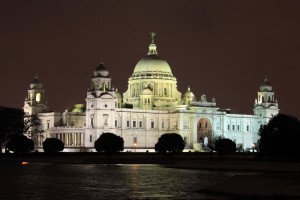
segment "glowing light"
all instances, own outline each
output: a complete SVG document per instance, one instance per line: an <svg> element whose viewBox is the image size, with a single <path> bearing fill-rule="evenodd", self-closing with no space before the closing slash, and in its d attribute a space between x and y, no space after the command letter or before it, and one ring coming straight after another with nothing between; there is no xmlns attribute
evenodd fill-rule
<svg viewBox="0 0 300 200"><path fill-rule="evenodd" d="M42 94L38 93L36 95L36 101L39 102L41 101L41 95Z"/></svg>
<svg viewBox="0 0 300 200"><path fill-rule="evenodd" d="M28 162L23 161L22 163L21 161L21 165L28 165L30 163Z"/></svg>

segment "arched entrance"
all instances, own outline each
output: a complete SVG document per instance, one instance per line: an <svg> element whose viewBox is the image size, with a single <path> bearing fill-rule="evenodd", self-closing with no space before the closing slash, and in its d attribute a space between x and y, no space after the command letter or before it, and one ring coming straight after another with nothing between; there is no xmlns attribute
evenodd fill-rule
<svg viewBox="0 0 300 200"><path fill-rule="evenodd" d="M211 124L209 120L204 118L201 118L198 123L197 128L197 142L203 144L203 146L207 146L207 145L211 144L212 139L212 135Z"/></svg>

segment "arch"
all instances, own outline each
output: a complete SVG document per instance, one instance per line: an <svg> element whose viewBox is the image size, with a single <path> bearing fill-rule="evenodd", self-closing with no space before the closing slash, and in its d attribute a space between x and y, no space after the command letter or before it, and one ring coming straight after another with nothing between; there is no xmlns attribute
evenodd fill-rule
<svg viewBox="0 0 300 200"><path fill-rule="evenodd" d="M198 121L197 130L197 142L200 143L204 144L204 140L205 141L205 145L207 145L211 144L212 140L212 128L211 123L208 119L204 118L202 118Z"/></svg>
<svg viewBox="0 0 300 200"><path fill-rule="evenodd" d="M36 102L40 103L41 101L41 93L36 93L36 100L35 98Z"/></svg>

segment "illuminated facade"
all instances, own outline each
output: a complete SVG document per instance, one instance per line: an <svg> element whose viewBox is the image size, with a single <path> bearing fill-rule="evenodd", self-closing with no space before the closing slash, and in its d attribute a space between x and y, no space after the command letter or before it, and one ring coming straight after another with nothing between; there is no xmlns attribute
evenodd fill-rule
<svg viewBox="0 0 300 200"><path fill-rule="evenodd" d="M215 99L208 100L203 94L198 102L189 87L183 95L177 90L177 81L168 63L158 56L157 49L154 39L155 34L152 33L152 39L147 56L141 59L135 67L132 75L128 81L128 89L123 95L116 89L112 87L110 74L102 61L94 71L90 88L87 92L86 105L76 104L73 109L62 113L46 111L43 86L36 76L28 91L28 95L25 100L24 111L31 114L39 114L43 125L43 132L36 134L38 149L42 149L42 143L46 138L55 137L63 141L65 145L65 151L94 151L94 142L103 132L112 132L124 138L125 151L153 151L159 137L165 133L179 133L186 142L186 150L199 151L217 137L229 138L233 140L244 149L250 148L258 141L258 128L279 112L278 104L271 86L266 79L259 89L257 98L254 104L254 115L238 114L232 114L227 110L218 108Z"/></svg>

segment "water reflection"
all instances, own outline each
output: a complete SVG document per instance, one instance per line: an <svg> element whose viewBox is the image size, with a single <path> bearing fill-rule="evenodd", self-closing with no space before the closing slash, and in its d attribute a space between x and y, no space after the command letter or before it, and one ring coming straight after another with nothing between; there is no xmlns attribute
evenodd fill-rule
<svg viewBox="0 0 300 200"><path fill-rule="evenodd" d="M112 165L108 167L107 165L79 165L57 164L44 164L29 163L22 165L7 164L0 166L1 176L0 199L52 199L50 200L59 199L208 199L207 195L198 193L198 190L212 184L222 181L233 175L234 173L172 169L167 168L157 165ZM218 199L218 197L211 196L210 199Z"/></svg>

